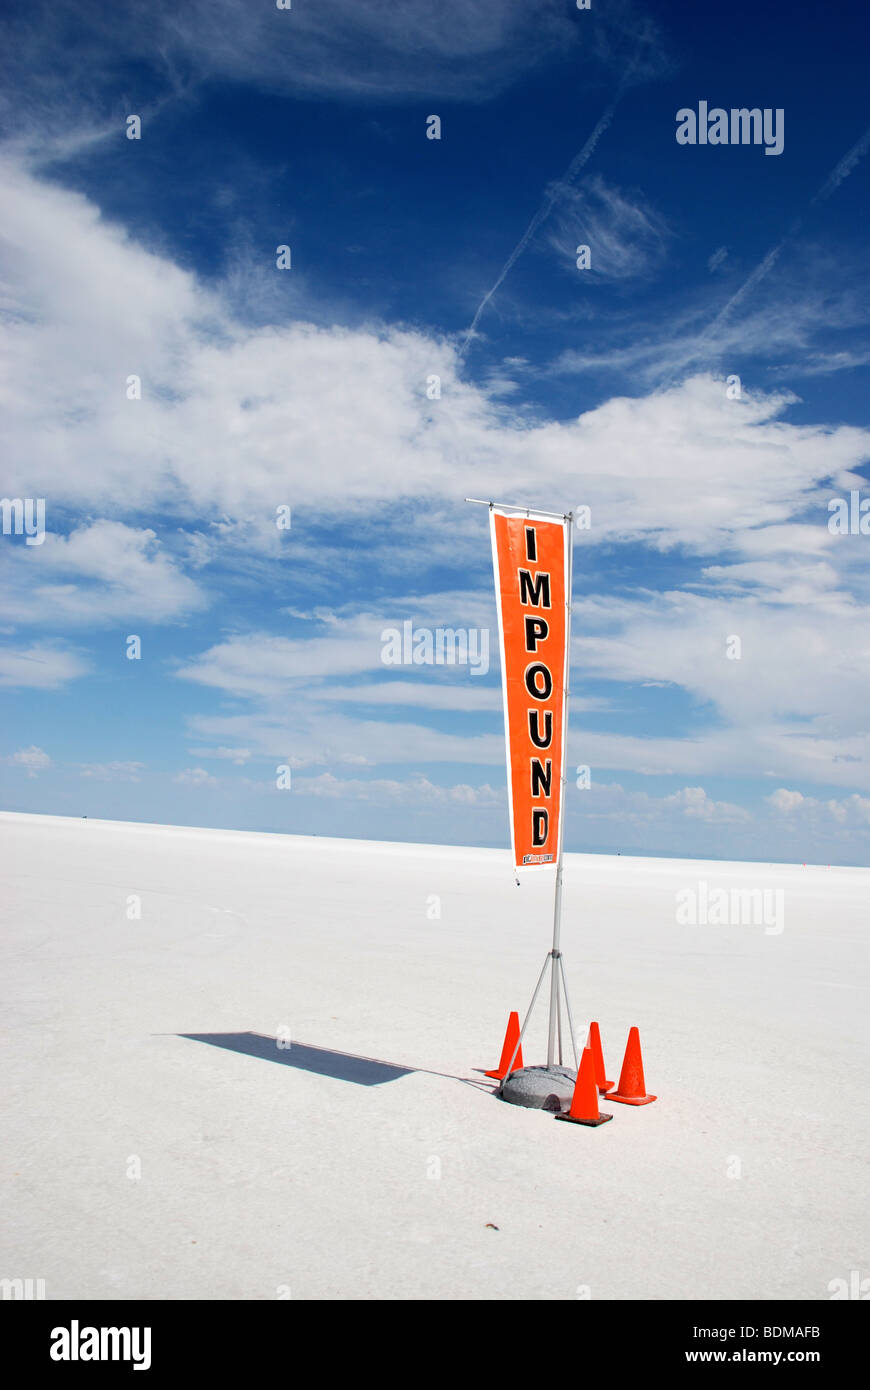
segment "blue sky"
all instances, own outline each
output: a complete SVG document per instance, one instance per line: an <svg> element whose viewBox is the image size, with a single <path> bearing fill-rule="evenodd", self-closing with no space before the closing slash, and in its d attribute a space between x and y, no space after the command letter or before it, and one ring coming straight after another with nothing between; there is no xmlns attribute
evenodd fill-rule
<svg viewBox="0 0 870 1390"><path fill-rule="evenodd" d="M186 6L11 5L5 10L2 118L2 497L45 499L45 542L0 534L0 805L11 810L364 837L508 846L503 734L487 518L465 495L591 510L591 527L577 535L569 761L590 767L591 786L569 785L566 843L571 850L870 863L870 753L867 535L831 532L831 499L869 496L867 236L870 124L863 67L870 21L857 3L827 15L780 3L707 8L678 3L469 0L294 0L291 10L203 0ZM491 632L491 666L384 665L382 633L403 624ZM783 147L676 143L677 111L712 107L782 110ZM127 139L128 116L141 117L141 139ZM290 529L276 527L277 508L291 507Z"/></svg>

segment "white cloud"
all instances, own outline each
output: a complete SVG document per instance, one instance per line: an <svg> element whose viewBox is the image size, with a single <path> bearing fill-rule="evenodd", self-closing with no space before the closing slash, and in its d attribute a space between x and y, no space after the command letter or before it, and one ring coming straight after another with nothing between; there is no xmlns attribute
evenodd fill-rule
<svg viewBox="0 0 870 1390"><path fill-rule="evenodd" d="M845 801L847 812L852 811L859 820L866 824L870 824L870 798L863 797L857 794L854 794Z"/></svg>
<svg viewBox="0 0 870 1390"><path fill-rule="evenodd" d="M580 798L569 800L569 818L580 816L590 820L630 821L636 824L649 823L680 833L686 819L707 825L739 828L752 822L753 816L744 808L728 802L713 799L701 785L684 787L673 793L657 796L642 790L626 790L620 783L606 783L594 777L590 786Z"/></svg>
<svg viewBox="0 0 870 1390"><path fill-rule="evenodd" d="M205 743L212 738L231 748L238 742L253 756L286 759L292 766L424 762L504 763L503 739L497 732L469 735L426 727L422 713L415 721L390 721L389 705L425 710L474 710L494 716L493 729L500 725L501 693L497 684L486 685L470 675L470 666L387 668L382 663L382 630L403 620L366 612L341 615L325 612L311 615L317 621L316 636L286 639L262 632L231 637L201 653L177 671L180 677L250 701L244 714L193 715L190 730ZM456 594L424 596L417 600L415 627L439 620L457 629L477 617L481 599ZM385 708L384 719L362 718L335 708L345 703L351 711L361 703ZM410 600L395 605L403 616ZM347 677L368 677L357 684L349 684ZM491 650L497 646L493 632Z"/></svg>
<svg viewBox="0 0 870 1390"><path fill-rule="evenodd" d="M796 559L809 556L818 556L830 551L833 538L827 528L819 525L795 524L770 525L742 530L736 540L743 555L763 557L780 554L786 554Z"/></svg>
<svg viewBox="0 0 870 1390"><path fill-rule="evenodd" d="M20 750L9 756L6 760L10 765L24 768L27 772L28 776L32 777L51 766L53 761L44 750L34 745Z"/></svg>
<svg viewBox="0 0 870 1390"><path fill-rule="evenodd" d="M468 784L441 786L422 776L412 776L406 780L337 778L332 773L324 773L318 776L294 778L294 790L317 798L338 799L350 798L382 805L445 806L459 804L469 806L496 806L504 803L505 791L485 784L475 787Z"/></svg>
<svg viewBox="0 0 870 1390"><path fill-rule="evenodd" d="M316 698L311 694L293 701L288 709L287 702L270 703L242 714L195 714L188 719L192 734L203 739L243 739L258 757L275 758L295 768L309 766L450 763L504 766L504 732L473 735L443 732L419 722L394 722L350 718L320 709Z"/></svg>
<svg viewBox="0 0 870 1390"><path fill-rule="evenodd" d="M347 623L341 635L305 638L285 638L262 632L236 636L212 647L179 670L179 677L224 690L234 695L280 698L292 688L318 677L339 676L378 668L381 646L378 627L369 615L362 614Z"/></svg>
<svg viewBox="0 0 870 1390"><path fill-rule="evenodd" d="M196 787L217 786L217 779L201 767L187 768L177 774L172 780L178 784Z"/></svg>
<svg viewBox="0 0 870 1390"><path fill-rule="evenodd" d="M201 748L189 750L192 756L200 758L212 758L225 761L230 761L237 765L241 766L248 762L252 755L250 749L240 748L220 747L216 748Z"/></svg>
<svg viewBox="0 0 870 1390"><path fill-rule="evenodd" d="M870 823L870 798L864 797L856 793L842 799L830 799L823 802L816 798L805 795L796 790L779 788L776 792L764 799L777 811L787 816L810 816L815 817L822 812L826 812L840 825L848 824L860 827Z"/></svg>
<svg viewBox="0 0 870 1390"><path fill-rule="evenodd" d="M89 669L84 660L75 654L52 646L34 644L24 648L0 647L0 687L15 688L54 689L68 681L81 677Z"/></svg>
<svg viewBox="0 0 870 1390"><path fill-rule="evenodd" d="M105 763L79 763L75 765L82 778L105 782L138 782L140 773L145 765L136 761L112 761Z"/></svg>
<svg viewBox="0 0 870 1390"><path fill-rule="evenodd" d="M624 599L597 597L575 601L576 659L588 675L627 682L661 681L674 683L717 710L720 719L732 727L765 739L780 719L782 737L797 746L802 734L828 743L864 737L867 684L870 679L870 653L855 638L866 622L866 609L842 590L831 588L806 597L802 592L792 608L789 595L775 589L772 596L740 591L721 597L676 590ZM729 637L740 637L741 658L729 659ZM765 758L758 765L771 766Z"/></svg>
<svg viewBox="0 0 870 1390"><path fill-rule="evenodd" d="M805 557L795 556L787 559L756 561L705 567L703 573L705 579L713 581L718 594L755 594L770 602L795 606L833 601L848 602L845 595L837 593L840 583L840 576L833 565L823 562L809 563Z"/></svg>
<svg viewBox="0 0 870 1390"><path fill-rule="evenodd" d="M677 685L711 709L710 726L692 736L646 739L605 732L571 735L583 762L698 778L708 774L772 775L865 788L870 750L864 717L870 658L859 640L865 610L849 589L848 549L804 520L813 506L824 516L831 487L862 486L857 469L870 453L870 432L843 426L792 424L785 417L793 396L750 392L729 401L723 381L702 374L644 397L617 397L567 423L537 421L502 406L464 379L454 343L420 332L387 327L245 326L190 274L138 246L85 199L29 177L7 159L5 278L20 288L1 333L7 373L2 402L10 494L46 496L49 514L66 506L105 518L153 508L174 521L216 522L176 552L147 528L101 518L4 556L13 591L10 619L84 621L179 617L205 600L183 565L201 570L212 555L273 554L275 506L290 502L296 518L352 518L371 564L380 568L447 559L455 567L485 546L485 521L458 500L466 495L522 496L533 473L540 506L591 505L593 530L578 534L577 568L590 567L598 544L644 544L722 561L697 573L696 591L577 599L575 655L591 678ZM426 728L422 719L396 724L334 715L341 685L317 699L317 681L369 676L355 692L380 689L380 632L398 613L339 615L306 640L262 634L232 636L188 660L181 675L250 703L248 711L193 716L190 729L209 746L238 747L301 764L421 760L502 763L501 733L466 736ZM493 612L489 594L435 610L439 596L411 600L407 611L455 626L490 626ZM470 693L427 679L417 705L455 709ZM0 659L0 682L22 684L33 650ZM70 677L76 659L55 656L41 683ZM123 383L133 370L143 376L143 401L127 402ZM725 637L736 632L744 644L742 661L725 660ZM46 277L63 228L64 275ZM442 376L442 399L428 401L424 383L433 371ZM307 686L311 697L287 709L287 694ZM347 564L346 558L324 549L315 564ZM302 526L289 542L308 561ZM473 697L496 714L491 689ZM403 680L395 693L410 706L414 699Z"/></svg>
<svg viewBox="0 0 870 1390"><path fill-rule="evenodd" d="M702 375L645 398L616 398L570 422L535 424L513 413L461 378L456 346L423 333L391 328L242 327L192 275L136 245L122 230L101 219L88 200L29 178L7 160L3 261L6 279L20 287L2 339L8 366L4 398L4 449L10 495L45 495L48 509L65 505L116 515L147 507L183 519L225 515L236 522L272 518L281 502L319 514L383 506L383 498L450 501L459 515L465 493L521 494L533 470L541 505L562 505L580 491L594 510L589 543L642 536L713 549L744 528L791 523L829 474L842 486L860 485L854 470L870 450L870 434L859 429L792 425L781 419L792 397L747 393L738 401L727 400L723 382ZM64 275L48 282L44 269L56 253L57 227L64 228ZM453 547L480 530L464 515L450 532ZM124 382L132 371L142 376L143 400L127 401ZM426 400L425 381L432 372L442 377L442 399Z"/></svg>
<svg viewBox="0 0 870 1390"><path fill-rule="evenodd" d="M341 685L321 686L317 693L318 700L336 701L350 704L361 703L384 706L409 705L418 708L464 711L502 711L502 696L500 687L481 686L479 681L446 685L427 680L424 676L418 681L387 680L379 684L366 683L355 686Z"/></svg>
<svg viewBox="0 0 870 1390"><path fill-rule="evenodd" d="M315 687L317 698L386 704L396 703L445 708L495 709L494 692L482 685L482 677L469 675L474 664L420 665L409 667L386 664L381 658L388 641L382 634L411 620L414 632L422 628L485 632L469 650L479 666L486 641L491 670L498 662L494 604L489 595L452 591L383 600L380 612L349 607L341 612L317 608L303 615L312 626L303 637L283 637L264 631L231 636L193 658L177 672L180 677L240 695L282 697L315 681L365 674L383 676L383 682L354 686L339 684Z"/></svg>
<svg viewBox="0 0 870 1390"><path fill-rule="evenodd" d="M196 585L162 549L153 529L134 529L118 521L102 519L77 528L65 537L47 532L42 546L7 553L2 611L17 623L86 623L89 627L106 621L143 619L150 622L165 622L203 606L205 598Z"/></svg>
<svg viewBox="0 0 870 1390"><path fill-rule="evenodd" d="M752 818L745 809L731 803L711 799L702 786L684 788L673 794L663 797L660 804L664 809L672 806L678 809L687 817L715 823L748 821Z"/></svg>
<svg viewBox="0 0 870 1390"><path fill-rule="evenodd" d="M805 804L807 800L799 791L779 788L776 792L765 798L775 809L787 815Z"/></svg>
<svg viewBox="0 0 870 1390"><path fill-rule="evenodd" d="M594 767L631 769L648 775L756 777L763 768L778 776L861 787L867 786L870 744L864 715L870 660L854 640L864 621L862 607L843 590L818 582L816 594L778 584L759 592L745 577L726 595L672 591L619 598L577 597L574 607L574 718L570 734L570 757ZM441 683L432 667L377 682L384 614L316 615L315 636L289 639L264 633L232 637L192 658L178 674L251 703L245 713L195 715L190 725L199 737L241 744L262 756L286 756L294 762L334 763L364 754L370 762L462 761L498 765L505 754L496 728L502 702L494 659L491 684L478 687L459 666ZM646 737L622 732L623 718L611 732L583 727L582 711L610 707L595 695L595 679L644 688L678 687L711 712L690 734ZM428 728L423 710L454 709L489 711L492 733L459 735ZM431 595L420 601L422 622L449 612L454 596ZM391 724L387 710L392 703L421 711L413 721ZM353 710L362 703L384 708L384 719L359 718ZM765 540L754 530L752 544L775 551L784 537ZM728 659L729 641L736 634L742 643L740 660ZM810 538L798 527L796 543L812 553ZM461 626L466 614L457 607L454 625ZM792 610L800 613L800 623L783 618ZM467 611L472 620L483 616L471 606ZM630 726L643 727L642 715Z"/></svg>

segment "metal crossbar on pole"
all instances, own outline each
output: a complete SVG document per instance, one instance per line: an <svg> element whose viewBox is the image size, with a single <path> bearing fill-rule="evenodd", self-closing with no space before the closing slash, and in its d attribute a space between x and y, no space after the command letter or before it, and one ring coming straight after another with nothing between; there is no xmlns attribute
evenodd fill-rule
<svg viewBox="0 0 870 1390"><path fill-rule="evenodd" d="M485 499L465 498L464 500L469 503L484 505L490 508L497 507L503 510L511 510L527 514L533 513L539 516L548 516L563 520L572 518L572 513L550 511L535 507L518 504L503 503Z"/></svg>

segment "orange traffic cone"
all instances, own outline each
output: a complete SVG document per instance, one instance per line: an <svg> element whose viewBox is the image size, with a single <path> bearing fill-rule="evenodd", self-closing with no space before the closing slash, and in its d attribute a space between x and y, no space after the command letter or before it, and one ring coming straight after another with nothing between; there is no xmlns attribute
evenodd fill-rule
<svg viewBox="0 0 870 1390"><path fill-rule="evenodd" d="M645 1105L654 1101L657 1097L646 1092L638 1027L631 1027L629 1034L618 1086L616 1090L609 1093L605 1099L615 1101L635 1106Z"/></svg>
<svg viewBox="0 0 870 1390"><path fill-rule="evenodd" d="M589 1030L589 1035L586 1046L591 1047L595 1066L595 1078L599 1093L603 1095L613 1087L613 1082L606 1079L605 1067L598 1022L591 1022Z"/></svg>
<svg viewBox="0 0 870 1390"><path fill-rule="evenodd" d="M488 1070L483 1074L502 1081L505 1077L520 1036L520 1029L518 1012L514 1011L510 1013L500 1062L498 1068L494 1070ZM512 1071L523 1068L522 1050L519 1048L514 1059Z"/></svg>
<svg viewBox="0 0 870 1390"><path fill-rule="evenodd" d="M595 1079L595 1064L592 1050L587 1047L583 1052L569 1111L556 1114L556 1119L569 1121L588 1126L598 1126L612 1119L612 1114L599 1112L598 1101L598 1092Z"/></svg>

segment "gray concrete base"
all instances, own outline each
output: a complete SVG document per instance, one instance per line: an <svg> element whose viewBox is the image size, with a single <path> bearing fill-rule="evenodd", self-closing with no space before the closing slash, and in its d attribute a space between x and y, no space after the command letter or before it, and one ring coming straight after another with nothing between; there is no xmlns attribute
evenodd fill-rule
<svg viewBox="0 0 870 1390"><path fill-rule="evenodd" d="M576 1072L564 1066L554 1065L553 1067L539 1066L526 1067L513 1072L504 1080L496 1094L507 1103L557 1112L570 1106L576 1080Z"/></svg>

